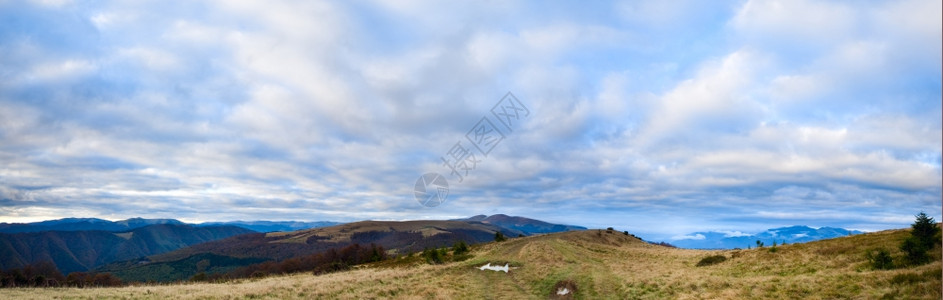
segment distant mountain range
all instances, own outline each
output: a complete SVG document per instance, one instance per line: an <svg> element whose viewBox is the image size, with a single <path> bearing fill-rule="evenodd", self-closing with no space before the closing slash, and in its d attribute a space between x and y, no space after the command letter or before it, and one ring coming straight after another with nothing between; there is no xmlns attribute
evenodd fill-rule
<svg viewBox="0 0 943 300"><path fill-rule="evenodd" d="M0 233L12 233L54 231L80 231L97 230L113 232L127 231L150 225L163 224L191 225L200 227L213 226L235 226L258 232L290 231L338 225L342 223L326 221L309 222L293 221L241 221L219 222L210 222L195 224L189 224L173 219L152 219L134 218L118 221L112 221L94 218L66 218L62 219L30 223L0 223Z"/></svg>
<svg viewBox="0 0 943 300"><path fill-rule="evenodd" d="M569 225L553 224L538 220L515 216L510 216L502 214L496 214L491 216L479 215L464 219L457 219L457 221L478 222L495 225L505 228L517 230L522 232L526 235L549 233L577 230L586 230L587 228L579 226Z"/></svg>
<svg viewBox="0 0 943 300"><path fill-rule="evenodd" d="M554 224L522 217L513 217L499 214L490 216L482 215L460 220L440 221L365 221L342 224L331 222L293 222L243 221L188 224L172 219L148 219L136 218L120 221L113 221L91 218L71 218L23 224L0 223L0 269L18 268L44 261L51 261L64 273L79 271L109 272L124 280L137 281L153 280L160 281L184 280L198 272L219 273L267 261L279 261L358 244L363 245L378 244L392 254L415 252L428 248L450 246L459 241L473 244L492 241L498 231L508 237L586 229L578 226Z"/></svg>
<svg viewBox="0 0 943 300"><path fill-rule="evenodd" d="M0 232L5 233L39 232L44 231L87 231L96 230L113 232L126 231L150 225L161 224L184 224L183 222L172 219L152 219L134 218L118 221L112 221L94 218L65 218L61 219L29 223L0 223Z"/></svg>
<svg viewBox="0 0 943 300"><path fill-rule="evenodd" d="M92 270L104 264L162 253L201 243L253 232L249 230L233 226L216 226L198 227L182 224L155 224L136 228L130 231L112 232L101 230L22 232L18 233L0 233L0 269L18 268L43 261L52 261L63 273Z"/></svg>
<svg viewBox="0 0 943 300"><path fill-rule="evenodd" d="M198 224L196 226L211 226L228 225L240 227L263 233L268 232L290 231L333 226L343 224L339 222L323 221L308 222L296 221L233 221L229 222L210 222Z"/></svg>
<svg viewBox="0 0 943 300"><path fill-rule="evenodd" d="M726 249L756 247L756 240L761 241L764 245L769 246L775 243L780 244L784 241L788 243L800 243L864 233L860 231L829 227L822 227L817 229L806 226L793 226L769 229L763 232L752 234L746 234L738 232L719 232L715 231L705 232L697 232L676 238L671 244L681 248L704 249Z"/></svg>
<svg viewBox="0 0 943 300"><path fill-rule="evenodd" d="M364 221L325 227L288 232L258 233L246 234L200 244L132 261L118 262L100 267L98 271L109 272L124 280L140 280L144 279L162 281L184 280L194 275L199 271L195 268L187 268L189 262L194 261L197 256L210 262L205 271L209 273L231 270L261 261L283 261L287 259L345 247L356 244L363 245L376 244L382 246L388 253L397 254L416 252L429 248L449 247L460 240L470 244L493 241L496 233L500 232L506 236L513 237L526 234L521 231L475 221L431 221Z"/></svg>

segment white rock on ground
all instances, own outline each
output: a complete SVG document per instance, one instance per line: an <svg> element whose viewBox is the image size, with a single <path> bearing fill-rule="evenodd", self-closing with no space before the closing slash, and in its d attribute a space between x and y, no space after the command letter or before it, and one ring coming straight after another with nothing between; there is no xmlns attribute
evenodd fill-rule
<svg viewBox="0 0 943 300"><path fill-rule="evenodd" d="M510 272L509 271L509 266L510 265L506 264L502 267L503 266L492 266L489 262L485 265L480 267L479 269L481 270L485 270L502 271L506 273Z"/></svg>
<svg viewBox="0 0 943 300"><path fill-rule="evenodd" d="M569 293L569 292L568 288L564 287L563 289L558 289L557 294L558 295L565 295Z"/></svg>

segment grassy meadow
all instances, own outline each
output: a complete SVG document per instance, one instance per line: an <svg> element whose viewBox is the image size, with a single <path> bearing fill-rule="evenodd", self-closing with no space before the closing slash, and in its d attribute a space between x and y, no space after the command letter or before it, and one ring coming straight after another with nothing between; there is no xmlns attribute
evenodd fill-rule
<svg viewBox="0 0 943 300"><path fill-rule="evenodd" d="M919 266L885 270L872 270L865 255L868 250L879 248L889 249L897 264L903 264L898 246L909 234L908 230L892 230L801 244L738 250L690 250L651 245L617 231L589 230L510 239L504 242L473 246L469 254L443 264L431 265L414 255L362 266L350 271L316 276L306 273L239 280L222 283L190 283L159 285L142 285L112 288L21 288L0 290L0 298L7 299L317 299L546 299L550 297L584 299L941 299L941 269L939 248L934 249L931 263ZM511 266L509 273L477 269L487 263ZM727 260L707 266L696 266L704 257L721 255ZM561 283L565 283L571 293L556 295Z"/></svg>

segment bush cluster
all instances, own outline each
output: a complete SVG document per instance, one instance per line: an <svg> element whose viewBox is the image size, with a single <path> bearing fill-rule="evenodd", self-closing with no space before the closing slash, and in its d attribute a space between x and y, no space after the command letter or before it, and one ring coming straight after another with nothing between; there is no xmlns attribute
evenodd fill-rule
<svg viewBox="0 0 943 300"><path fill-rule="evenodd" d="M206 278L195 278L205 280L214 280L238 278L259 277L278 274L284 274L300 272L313 272L315 275L345 270L355 265L384 260L388 257L383 247L375 244L364 246L356 243L342 248L333 248L323 252L284 260L280 262L269 261L244 267L225 274L214 274Z"/></svg>
<svg viewBox="0 0 943 300"><path fill-rule="evenodd" d="M699 267L703 266L707 266L717 264L726 261L727 259L725 256L721 255L714 255L703 258L695 265Z"/></svg>
<svg viewBox="0 0 943 300"><path fill-rule="evenodd" d="M869 264L873 269L884 270L892 269L898 266L911 265L920 265L929 262L930 258L928 252L934 249L941 242L940 229L933 218L928 216L923 211L915 216L915 221L912 225L911 235L900 244L899 248L904 254L899 264L894 264L894 259L888 250L881 248L869 250L865 254Z"/></svg>
<svg viewBox="0 0 943 300"><path fill-rule="evenodd" d="M869 260L869 264L875 269L886 270L894 268L893 260L888 250L884 249L875 249L867 252L865 257Z"/></svg>
<svg viewBox="0 0 943 300"><path fill-rule="evenodd" d="M469 248L467 244L463 241L460 241L456 243L452 246L453 255L460 255L469 252Z"/></svg>
<svg viewBox="0 0 943 300"><path fill-rule="evenodd" d="M440 264L444 262L447 256L447 252L445 248L431 249L427 248L422 252L421 256L425 259L427 263L432 264Z"/></svg>
<svg viewBox="0 0 943 300"><path fill-rule="evenodd" d="M68 274L69 275L64 277L52 261L43 261L34 264L30 264L20 268L14 268L0 272L0 287L58 287L62 286L79 287L96 287L119 286L123 284L121 280L108 273L73 272Z"/></svg>

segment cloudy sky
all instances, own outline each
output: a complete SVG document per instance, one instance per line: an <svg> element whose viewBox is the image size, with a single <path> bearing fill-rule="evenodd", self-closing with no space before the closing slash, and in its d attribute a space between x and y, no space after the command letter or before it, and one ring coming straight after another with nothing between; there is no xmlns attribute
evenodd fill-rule
<svg viewBox="0 0 943 300"><path fill-rule="evenodd" d="M701 230L753 231L793 224L872 230L906 227L921 210L941 220L941 2L936 0L872 1L636 1L591 3L527 1L83 1L47 0L43 1L0 1L0 222L22 222L67 217L130 218L176 218L191 222L259 219L332 221L435 219L502 213L590 227L616 227L655 240ZM429 171L442 174L450 186L447 202L432 208L420 205L413 192L418 178ZM468 142L483 117L504 134L486 157ZM511 128L503 127L491 110L510 91L527 110ZM457 144L477 155L473 168L455 175L443 162Z"/></svg>

